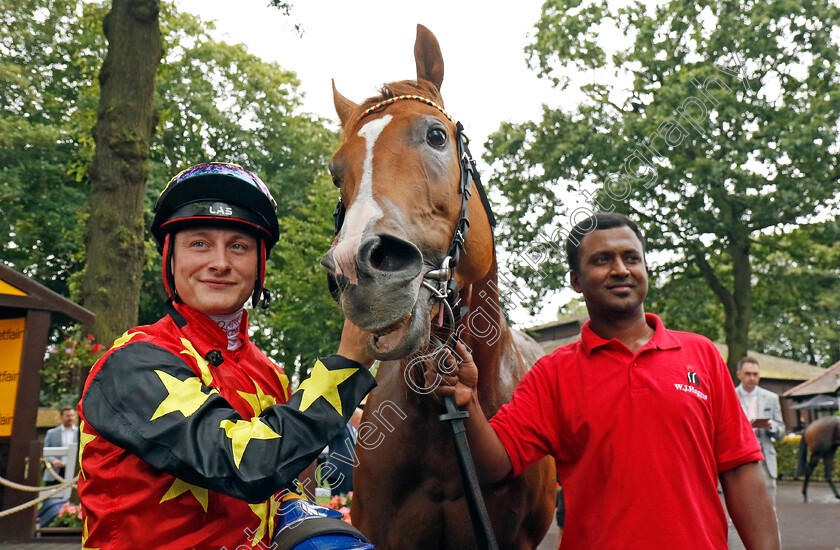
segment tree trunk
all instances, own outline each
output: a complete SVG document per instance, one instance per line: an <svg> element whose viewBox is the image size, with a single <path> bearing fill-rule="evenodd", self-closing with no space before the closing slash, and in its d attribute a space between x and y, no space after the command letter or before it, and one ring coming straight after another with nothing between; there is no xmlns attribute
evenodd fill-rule
<svg viewBox="0 0 840 550"><path fill-rule="evenodd" d="M748 336L751 317L751 278L750 243L747 234L733 239L730 248L733 264L733 288L732 297L734 304L731 312L727 310L726 321L726 341L728 349L727 365L733 378L736 379L737 362L748 353Z"/></svg>
<svg viewBox="0 0 840 550"><path fill-rule="evenodd" d="M733 263L733 286L731 290L722 282L706 258L706 252L700 247L688 249L693 261L699 268L701 275L723 306L725 315L724 326L726 343L728 347L727 366L733 379L736 380L737 362L747 354L749 325L751 318L751 272L749 236L745 229L744 235L730 235L730 251Z"/></svg>
<svg viewBox="0 0 840 550"><path fill-rule="evenodd" d="M94 333L98 341L108 344L123 332L137 323L141 277L145 253L144 195L150 144L157 122L157 114L154 108L155 77L162 55L162 48L159 24L159 0L113 0L112 9L104 20L103 27L109 46L100 74L100 97L97 122L92 132L96 145L93 160L88 172L90 179L90 215L86 240L86 269L82 289L84 305L96 314Z"/></svg>

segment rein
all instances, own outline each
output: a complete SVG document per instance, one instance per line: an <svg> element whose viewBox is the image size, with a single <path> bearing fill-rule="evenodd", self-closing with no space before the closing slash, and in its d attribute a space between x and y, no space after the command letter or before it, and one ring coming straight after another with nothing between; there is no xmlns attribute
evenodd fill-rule
<svg viewBox="0 0 840 550"><path fill-rule="evenodd" d="M440 266L427 272L424 276L422 284L432 292L433 298L439 301L441 306L438 326L448 332L447 343L451 340L453 351L458 337L455 328L467 309L458 307L460 299L458 285L454 277L454 270L459 261L461 252L465 250L465 244L469 228L469 200L472 194L472 182L474 182L492 230L496 228L496 221L474 160L468 147L469 141L460 122L456 122L441 106L425 97L414 95L401 95L384 100L365 110L360 117L360 121L369 115L378 112L399 101L406 100L418 101L437 109L451 122L455 123L456 129L455 139L460 171L459 193L462 197L460 213L447 253ZM447 412L439 416L440 421L449 422L452 428L466 498L478 547L482 550L499 550L481 492L464 425L464 419L469 417L469 412L458 409L453 396L447 396L443 399ZM346 213L346 207L340 198L334 212L335 236L340 232Z"/></svg>

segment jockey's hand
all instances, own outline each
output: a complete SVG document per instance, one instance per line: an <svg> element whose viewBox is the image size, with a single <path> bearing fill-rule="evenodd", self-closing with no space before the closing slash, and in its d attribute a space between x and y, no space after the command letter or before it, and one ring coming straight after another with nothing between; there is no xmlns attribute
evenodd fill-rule
<svg viewBox="0 0 840 550"><path fill-rule="evenodd" d="M345 318L344 325L337 354L361 364L368 369L373 365L374 359L367 354L366 347L366 343L371 334L363 331Z"/></svg>
<svg viewBox="0 0 840 550"><path fill-rule="evenodd" d="M473 398L478 380L478 371L471 355L459 341L456 346L454 353L447 348L441 348L434 361L430 360L426 361L424 376L426 387L434 387L433 394L440 398L449 395L455 396L456 404L460 407L467 406Z"/></svg>

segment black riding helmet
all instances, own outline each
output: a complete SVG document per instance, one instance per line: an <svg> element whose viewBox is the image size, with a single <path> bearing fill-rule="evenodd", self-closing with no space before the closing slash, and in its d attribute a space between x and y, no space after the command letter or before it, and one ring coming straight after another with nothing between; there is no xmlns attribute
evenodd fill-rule
<svg viewBox="0 0 840 550"><path fill-rule="evenodd" d="M259 253L257 277L252 298L252 307L256 307L263 296L262 307L267 309L271 294L264 288L265 262L272 248L279 240L279 226L276 211L276 203L267 187L257 176L237 165L226 163L202 163L187 169L177 175L168 183L155 204L151 232L163 257L163 270L164 282L167 292L175 302L180 302L171 267L172 256L171 235L187 227L202 226L235 227L246 230L257 239Z"/></svg>

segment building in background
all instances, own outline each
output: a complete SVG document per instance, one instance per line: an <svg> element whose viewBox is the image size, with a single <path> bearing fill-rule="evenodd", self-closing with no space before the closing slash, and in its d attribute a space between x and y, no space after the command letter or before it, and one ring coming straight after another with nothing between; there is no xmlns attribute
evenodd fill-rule
<svg viewBox="0 0 840 550"><path fill-rule="evenodd" d="M790 408L798 413L799 424L803 427L819 417L834 414L840 407L840 361L826 369L820 369L820 372L808 380L786 391L782 396L795 403Z"/></svg>

